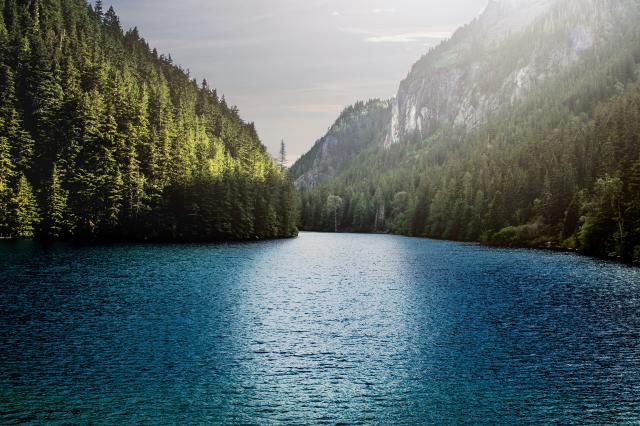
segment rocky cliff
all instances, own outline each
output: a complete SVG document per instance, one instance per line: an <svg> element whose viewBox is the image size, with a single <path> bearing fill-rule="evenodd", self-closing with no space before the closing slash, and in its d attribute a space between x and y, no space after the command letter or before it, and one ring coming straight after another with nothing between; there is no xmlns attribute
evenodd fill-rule
<svg viewBox="0 0 640 426"><path fill-rule="evenodd" d="M369 147L379 146L383 140L385 128L390 118L390 102L375 99L366 102L359 102L345 109L329 130L326 135L317 141L311 150L295 163L291 170L297 187L305 186L310 187L324 180L332 177L351 164L354 158Z"/></svg>
<svg viewBox="0 0 640 426"><path fill-rule="evenodd" d="M522 98L534 87L550 76L558 73L574 62L597 43L599 36L606 32L606 14L610 9L601 6L613 0L503 0L491 1L481 16L455 33L453 37L428 53L417 63L401 85L392 106L392 115L384 141L386 148L417 132L422 138L444 125L464 126L472 128L485 121L491 113Z"/></svg>
<svg viewBox="0 0 640 426"><path fill-rule="evenodd" d="M295 164L292 170L299 186L313 186L324 180L335 176L361 154L358 150L379 148L384 151L401 142L426 140L439 130L446 128L474 129L485 123L491 115L520 101L550 78L559 75L573 65L584 55L598 51L616 31L616 20L638 0L492 0L478 18L456 31L452 37L427 53L414 65L405 80L401 82L396 97L389 102L359 103L356 109L348 108L323 138Z"/></svg>
<svg viewBox="0 0 640 426"><path fill-rule="evenodd" d="M636 0L507 0L491 2L483 14L419 60L400 86L381 131L359 154L351 155L349 165L341 161L332 178L301 190L301 229L319 231L335 230L335 222L327 205L330 198L341 197L339 221L341 231L384 232L515 246L543 246L575 249L600 256L640 259L640 42L640 2ZM306 173L305 164L314 164L312 153L296 172ZM346 135L338 143L348 145L353 142Z"/></svg>

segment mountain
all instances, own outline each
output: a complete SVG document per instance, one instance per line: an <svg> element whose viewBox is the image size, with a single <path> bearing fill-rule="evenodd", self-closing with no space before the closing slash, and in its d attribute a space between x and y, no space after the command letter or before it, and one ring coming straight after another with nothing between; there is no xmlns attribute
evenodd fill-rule
<svg viewBox="0 0 640 426"><path fill-rule="evenodd" d="M449 40L439 46L415 64L410 74L401 84L393 106L393 114L385 142L388 146L417 133L425 137L440 127L452 123L459 126L474 127L485 121L488 115L502 106L522 98L534 87L550 75L557 73L578 59L580 53L591 48L593 35L589 27L581 26L589 22L589 17L579 18L578 2L571 4L554 0L523 1L513 0L491 1L485 11L478 19L459 31Z"/></svg>
<svg viewBox="0 0 640 426"><path fill-rule="evenodd" d="M124 32L112 7L104 13L100 0L93 7L82 0L1 0L0 5L0 238L69 238L198 241L279 237L295 235L295 195L290 177L267 153L252 124L242 121L236 108L230 106L205 81L198 85L185 70L173 63L171 56L159 55L134 29Z"/></svg>
<svg viewBox="0 0 640 426"><path fill-rule="evenodd" d="M359 102L345 109L323 138L316 142L313 148L299 159L291 168L291 172L296 178L296 187L310 187L316 184L334 176L340 171L349 166L355 158L369 147L374 147L382 142L381 135L383 135L384 127L389 120L391 111L389 102L376 99L365 102Z"/></svg>
<svg viewBox="0 0 640 426"><path fill-rule="evenodd" d="M314 230L332 230L337 218L343 231L385 232L511 245L549 246L578 249L597 255L616 255L627 259L640 258L640 131L638 127L640 64L639 2L631 0L491 0L483 14L420 59L402 83L386 117L376 117L369 128L359 132L367 137L367 143L343 141L346 146L362 146L360 151L350 151L348 164L340 154L326 156L326 136L291 169L302 193L302 228ZM334 208L336 195L342 199L340 210L326 208L330 196ZM314 174L318 166L333 173ZM368 123L366 117L358 117L358 123ZM344 129L357 124L342 122ZM327 152L341 152L338 145ZM309 174L317 177L309 182Z"/></svg>

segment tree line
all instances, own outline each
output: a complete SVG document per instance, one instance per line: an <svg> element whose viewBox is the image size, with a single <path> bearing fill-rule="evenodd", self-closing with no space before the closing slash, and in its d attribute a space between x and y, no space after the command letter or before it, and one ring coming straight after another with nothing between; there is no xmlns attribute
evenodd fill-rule
<svg viewBox="0 0 640 426"><path fill-rule="evenodd" d="M0 238L77 238L179 240L214 240L282 237L296 234L296 197L290 176L265 150L252 123L243 122L236 107L229 106L205 80L200 85L170 58L152 49L135 28L124 32L113 8L104 11L100 0L93 6L82 0L0 0Z"/></svg>
<svg viewBox="0 0 640 426"><path fill-rule="evenodd" d="M590 254L640 260L640 32L636 24L637 14L630 14L618 23L620 31L604 49L585 53L578 63L533 90L526 98L495 113L480 127L471 131L455 126L444 126L425 138L410 138L388 149L382 147L364 153L345 171L319 185L302 189L301 227L308 230L333 231L337 222L339 230L359 232L388 232L416 236L476 241L507 246L543 246L577 249Z"/></svg>

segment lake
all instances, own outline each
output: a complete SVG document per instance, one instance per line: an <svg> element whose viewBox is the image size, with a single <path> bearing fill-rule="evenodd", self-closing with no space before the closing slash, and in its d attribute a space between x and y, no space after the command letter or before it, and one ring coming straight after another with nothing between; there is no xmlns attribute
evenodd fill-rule
<svg viewBox="0 0 640 426"><path fill-rule="evenodd" d="M298 239L255 243L196 245L45 245L29 242L0 242L0 423L62 424L66 423L121 424L285 423L289 424L640 423L640 269L570 254L540 251L491 249L477 245L390 236L303 233Z"/></svg>

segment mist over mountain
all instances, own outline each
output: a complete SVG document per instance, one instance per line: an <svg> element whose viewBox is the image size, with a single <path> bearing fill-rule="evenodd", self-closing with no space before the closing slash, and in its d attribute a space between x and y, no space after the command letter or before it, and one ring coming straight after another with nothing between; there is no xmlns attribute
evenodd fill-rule
<svg viewBox="0 0 640 426"><path fill-rule="evenodd" d="M333 129L291 169L303 194L302 226L306 229L329 230L332 226L332 212L326 208L327 196L340 196L342 203L337 213L342 231L386 232L514 245L554 246L579 249L595 254L640 257L639 220L640 147L637 128L640 49L638 23L640 4L629 0L543 0L533 1L507 0L490 2L483 14L422 57L412 68L385 113L378 113L368 130L361 127L369 120L359 115L350 123L339 120L340 128L358 128L354 135L338 137Z"/></svg>

